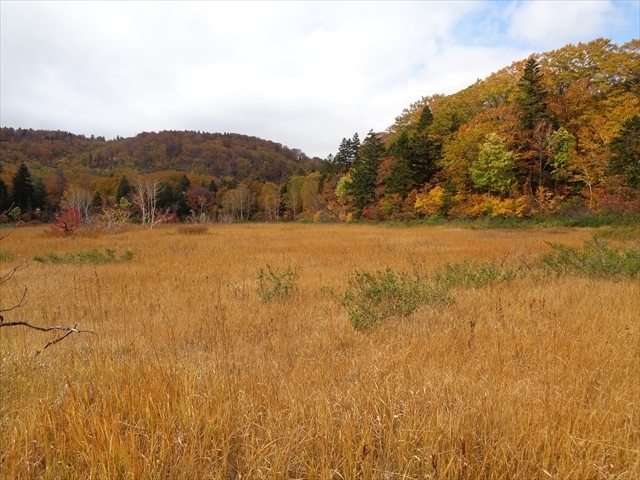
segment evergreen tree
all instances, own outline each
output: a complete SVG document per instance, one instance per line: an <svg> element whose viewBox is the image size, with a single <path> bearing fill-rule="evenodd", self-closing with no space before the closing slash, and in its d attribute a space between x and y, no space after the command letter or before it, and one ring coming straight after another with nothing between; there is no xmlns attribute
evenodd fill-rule
<svg viewBox="0 0 640 480"><path fill-rule="evenodd" d="M122 198L127 198L130 193L131 193L132 189L130 184L126 176L123 176L117 188L116 195L116 203L119 203Z"/></svg>
<svg viewBox="0 0 640 480"><path fill-rule="evenodd" d="M186 192L181 192L177 195L176 202L172 206L172 210L178 217L183 218L187 216L191 213L191 207L187 197Z"/></svg>
<svg viewBox="0 0 640 480"><path fill-rule="evenodd" d="M355 133L352 139L343 138L337 153L333 158L333 162L338 169L339 173L344 173L352 166L356 159L360 145L359 135Z"/></svg>
<svg viewBox="0 0 640 480"><path fill-rule="evenodd" d="M532 131L540 119L550 119L547 110L547 92L542 83L544 77L540 69L540 65L533 55L526 61L523 73L518 82L519 94L516 98L516 101L523 111L520 118L522 129Z"/></svg>
<svg viewBox="0 0 640 480"><path fill-rule="evenodd" d="M34 188L29 170L23 162L13 178L13 198L15 206L20 208L24 212L36 207L33 206Z"/></svg>
<svg viewBox="0 0 640 480"><path fill-rule="evenodd" d="M429 107L425 106L421 113L421 115L410 143L412 156L410 165L412 172L414 181L416 186L420 187L429 182L437 170L437 162L440 157L441 147L441 142L437 140L430 135L429 128L433 122L433 116Z"/></svg>
<svg viewBox="0 0 640 480"><path fill-rule="evenodd" d="M428 105L425 105L421 112L419 120L417 124L417 130L422 131L426 130L433 122L434 117Z"/></svg>
<svg viewBox="0 0 640 480"><path fill-rule="evenodd" d="M359 150L361 146L361 142L360 142L358 133L356 132L353 136L351 140L350 151L350 158L352 158L354 162L356 158Z"/></svg>
<svg viewBox="0 0 640 480"><path fill-rule="evenodd" d="M93 197L92 202L92 207L95 211L99 211L102 208L103 204L103 200L99 192L97 191L96 191Z"/></svg>
<svg viewBox="0 0 640 480"><path fill-rule="evenodd" d="M39 208L43 210L47 209L48 206L46 186L44 182L41 177L36 177L33 183L34 190L33 199L33 208L35 209Z"/></svg>
<svg viewBox="0 0 640 480"><path fill-rule="evenodd" d="M179 190L181 192L186 192L189 188L191 184L190 179L184 174L180 181Z"/></svg>
<svg viewBox="0 0 640 480"><path fill-rule="evenodd" d="M610 145L611 156L608 169L609 173L615 175L624 175L629 186L636 188L640 188L640 115L635 115L623 123L618 134L611 140Z"/></svg>
<svg viewBox="0 0 640 480"><path fill-rule="evenodd" d="M11 207L12 203L12 199L7 186L5 182L0 177L0 215L4 213ZM0 164L0 175L3 171L3 167Z"/></svg>
<svg viewBox="0 0 640 480"><path fill-rule="evenodd" d="M550 178L547 166L551 164L548 155L547 147L549 136L558 127L557 122L547 107L548 92L543 84L544 77L540 65L533 55L526 61L523 73L517 84L519 91L515 99L521 110L520 119L520 125L524 133L520 147L520 160L521 173L527 177L526 183L529 187L531 193L533 193L535 183L541 186L548 182Z"/></svg>
<svg viewBox="0 0 640 480"><path fill-rule="evenodd" d="M403 130L398 137L389 148L389 153L397 159L385 183L387 193L399 193L405 198L413 188L420 188L431 180L437 171L437 162L440 157L441 149L441 142L430 135L429 128L433 122L433 116L429 106L424 106L419 119L414 128Z"/></svg>
<svg viewBox="0 0 640 480"><path fill-rule="evenodd" d="M411 167L413 160L413 153L409 136L405 129L394 142L389 146L389 153L395 158L395 162L391 168L389 174L385 180L385 193L390 194L400 194L404 199L415 185L414 173Z"/></svg>
<svg viewBox="0 0 640 480"><path fill-rule="evenodd" d="M179 200L180 192L176 195L170 183L162 182L158 192L156 206L161 209L172 208Z"/></svg>
<svg viewBox="0 0 640 480"><path fill-rule="evenodd" d="M385 153L385 147L376 133L371 129L360 148L351 172L350 188L350 192L354 199L355 205L360 210L365 208L375 201L375 189L377 185L377 171L380 164Z"/></svg>
<svg viewBox="0 0 640 480"><path fill-rule="evenodd" d="M8 188L5 182L0 178L0 215L6 211L11 207L12 201Z"/></svg>

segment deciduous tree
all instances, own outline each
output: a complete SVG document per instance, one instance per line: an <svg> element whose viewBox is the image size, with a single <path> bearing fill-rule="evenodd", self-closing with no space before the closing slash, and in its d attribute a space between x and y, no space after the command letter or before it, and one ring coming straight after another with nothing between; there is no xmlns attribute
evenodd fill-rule
<svg viewBox="0 0 640 480"><path fill-rule="evenodd" d="M65 235L72 235L77 231L81 223L81 214L75 206L70 204L61 206L60 210L54 217L53 221L50 225L51 229L54 231L60 232Z"/></svg>
<svg viewBox="0 0 640 480"><path fill-rule="evenodd" d="M261 196L261 200L264 210L266 219L270 221L278 221L280 216L280 210L281 198L280 189L274 182L266 182L262 189Z"/></svg>
<svg viewBox="0 0 640 480"><path fill-rule="evenodd" d="M83 223L87 223L91 221L94 213L93 195L88 190L81 188L77 188L70 191L67 191L63 197L65 202L69 205L73 205L80 214L80 221Z"/></svg>
<svg viewBox="0 0 640 480"><path fill-rule="evenodd" d="M305 178L299 175L293 175L287 183L286 187L286 191L285 198L287 202L292 213L293 220L296 220L297 214L302 206L302 188L304 184Z"/></svg>
<svg viewBox="0 0 640 480"><path fill-rule="evenodd" d="M516 179L514 174L516 154L507 150L503 139L493 133L488 135L480 150L478 158L472 165L470 171L472 179L476 187L489 193L496 193L503 195L509 192Z"/></svg>

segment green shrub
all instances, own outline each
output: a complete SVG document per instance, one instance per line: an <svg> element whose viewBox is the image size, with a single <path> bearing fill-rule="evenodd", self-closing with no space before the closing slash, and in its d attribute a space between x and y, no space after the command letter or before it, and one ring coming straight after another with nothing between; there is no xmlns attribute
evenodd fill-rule
<svg viewBox="0 0 640 480"><path fill-rule="evenodd" d="M289 267L281 271L276 271L268 265L266 271L261 268L258 275L258 293L263 301L268 301L274 298L278 298L282 299L290 295L295 289L295 283L298 278L297 272Z"/></svg>
<svg viewBox="0 0 640 480"><path fill-rule="evenodd" d="M133 260L134 254L132 251L128 250L127 249L120 257L120 261L129 261Z"/></svg>
<svg viewBox="0 0 640 480"><path fill-rule="evenodd" d="M626 276L631 278L640 272L640 251L634 248L614 247L594 236L592 240L585 242L582 249L569 246L563 244L547 242L554 251L542 255L539 262L541 267L548 273L556 274L557 276L568 275L578 275L601 278Z"/></svg>
<svg viewBox="0 0 640 480"><path fill-rule="evenodd" d="M41 263L52 264L61 264L65 263L70 264L78 264L89 263L93 264L106 263L116 261L132 261L134 254L130 251L125 251L118 259L115 254L115 250L109 249L105 249L105 252L103 253L96 249L92 249L84 252L74 252L64 255L51 252L47 253L42 256L35 256L34 260Z"/></svg>
<svg viewBox="0 0 640 480"><path fill-rule="evenodd" d="M449 263L446 264L434 273L434 282L443 288L448 289L456 287L471 288L480 288L492 284L498 283L517 278L522 275L522 269L507 267L502 267L490 262L483 262L467 259L462 262L453 264Z"/></svg>
<svg viewBox="0 0 640 480"><path fill-rule="evenodd" d="M610 226L598 231L598 237L614 240L623 241L633 241L637 242L640 241L640 225L637 224L631 225Z"/></svg>
<svg viewBox="0 0 640 480"><path fill-rule="evenodd" d="M348 318L356 330L364 330L374 327L387 318L394 316L407 316L414 312L419 306L449 302L451 290L455 288L479 288L524 277L531 272L535 275L554 273L559 276L570 274L600 277L635 276L640 272L640 250L632 248L612 248L595 237L580 249L557 243L549 243L554 251L541 256L535 264L517 267L467 259L458 263L448 263L433 272L432 276L411 275L405 272L397 272L389 268L375 272L359 271L350 277L342 295L331 294L347 308Z"/></svg>
<svg viewBox="0 0 640 480"><path fill-rule="evenodd" d="M349 319L356 330L365 330L373 327L386 318L393 316L407 316L414 312L421 305L432 304L446 301L447 297L444 292L436 290L421 277L417 275L413 276L405 272L395 272L390 268L372 273L364 271L357 272L349 279L347 287L341 297L342 304L347 307Z"/></svg>

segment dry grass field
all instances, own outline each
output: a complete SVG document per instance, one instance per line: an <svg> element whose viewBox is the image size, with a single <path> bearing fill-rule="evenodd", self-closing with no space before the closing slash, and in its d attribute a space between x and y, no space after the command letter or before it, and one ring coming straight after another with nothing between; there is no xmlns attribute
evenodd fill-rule
<svg viewBox="0 0 640 480"><path fill-rule="evenodd" d="M53 335L19 327L0 329L0 478L7 479L419 479L635 479L640 477L640 280L530 274L478 288L454 287L449 293L451 301L422 305L409 316L388 318L371 330L355 330L339 297L356 271L386 270L431 272L446 263L470 258L505 265L531 265L540 253L551 250L547 241L579 246L593 234L587 229L476 230L446 227L389 227L366 225L243 224L210 226L206 232L191 236L174 225L145 231L134 227L122 234L53 238L42 235L44 227L20 227L2 242L2 274L25 258L30 264L0 289L0 309L18 301L26 285L30 298L24 307L5 314L5 321L23 319L41 325L75 325L98 334L75 334L35 355ZM101 264L39 263L33 258L52 252L60 255L91 250L114 249L116 260L129 249L134 259ZM265 301L258 292L258 275L269 266L276 272L296 271L295 290L289 295Z"/></svg>

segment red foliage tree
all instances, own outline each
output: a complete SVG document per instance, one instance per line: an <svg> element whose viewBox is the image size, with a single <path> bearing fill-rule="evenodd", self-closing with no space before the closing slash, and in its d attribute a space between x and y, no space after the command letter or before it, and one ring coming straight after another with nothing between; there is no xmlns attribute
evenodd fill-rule
<svg viewBox="0 0 640 480"><path fill-rule="evenodd" d="M79 227L81 222L81 215L77 208L73 205L63 205L60 210L55 216L53 222L50 226L51 230L57 233L61 233L65 235L71 235L75 233Z"/></svg>

